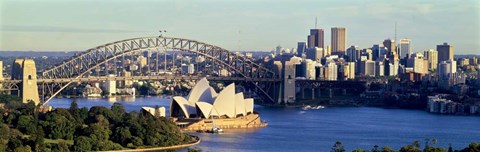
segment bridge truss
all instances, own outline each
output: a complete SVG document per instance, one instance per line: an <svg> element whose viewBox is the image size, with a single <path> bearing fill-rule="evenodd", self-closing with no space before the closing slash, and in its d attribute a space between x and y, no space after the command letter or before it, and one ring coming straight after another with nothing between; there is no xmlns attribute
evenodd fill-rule
<svg viewBox="0 0 480 152"><path fill-rule="evenodd" d="M275 103L273 96L269 92L275 84L281 81L274 72L244 57L217 46L193 40L180 38L164 37L143 37L118 41L102 45L89 49L74 56L64 62L42 72L38 81L40 84L39 89L43 105L47 103L64 89L71 84L78 80L87 79L83 81L90 79L95 79L94 73L98 74L98 71L104 71L106 75L110 73L117 73L118 66L117 62L126 62L125 57L134 53L138 53L143 51L156 49L175 50L186 52L205 57L213 66L228 70L231 74L231 77L215 78L221 80L232 80L232 77L241 78L247 86L255 90L258 96L262 98L263 102ZM148 77L140 77L137 79L148 79ZM171 79L178 79L178 77L174 77Z"/></svg>

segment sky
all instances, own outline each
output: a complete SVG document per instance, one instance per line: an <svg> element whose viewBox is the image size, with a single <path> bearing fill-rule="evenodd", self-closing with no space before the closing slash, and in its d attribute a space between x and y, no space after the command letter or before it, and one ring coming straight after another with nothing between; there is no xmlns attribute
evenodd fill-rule
<svg viewBox="0 0 480 152"><path fill-rule="evenodd" d="M322 0L180 0L69 0L0 0L0 50L51 51L82 51L104 44L120 40L138 37L153 36L159 36L159 30L167 30L166 36L191 39L204 42L222 47L232 51L246 50L251 51L269 51L278 45L288 48L294 48L298 42L306 41L310 29L315 27L315 18L317 18L317 27L325 30L325 44L329 46L331 36L330 27L347 27L347 46L357 45L361 48L368 48L376 44L381 44L387 38L395 39L395 23L397 23L397 39L408 38L412 40L412 48L414 52L422 52L428 49L435 49L437 45L447 42L454 47L455 54L480 54L480 0L366 0L358 1L336 0L332 1Z"/></svg>

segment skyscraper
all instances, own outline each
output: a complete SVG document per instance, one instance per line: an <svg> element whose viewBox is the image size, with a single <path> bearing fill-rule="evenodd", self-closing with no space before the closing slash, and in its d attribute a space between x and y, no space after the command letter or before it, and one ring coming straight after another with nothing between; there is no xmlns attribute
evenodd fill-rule
<svg viewBox="0 0 480 152"><path fill-rule="evenodd" d="M399 52L400 58L404 58L406 57L408 58L410 56L411 52L411 40L409 39L401 39L400 41L399 48Z"/></svg>
<svg viewBox="0 0 480 152"><path fill-rule="evenodd" d="M443 43L443 45L437 45L438 57L438 63L443 62L441 61L452 60L454 59L453 49L452 45L451 47L448 43Z"/></svg>
<svg viewBox="0 0 480 152"><path fill-rule="evenodd" d="M298 42L297 45L297 56L299 57L303 57L301 56L305 53L306 49L306 43L304 42Z"/></svg>
<svg viewBox="0 0 480 152"><path fill-rule="evenodd" d="M310 31L310 35L307 37L308 41L308 48L312 48L316 47L321 48L325 48L324 45L324 30L322 29L311 29Z"/></svg>
<svg viewBox="0 0 480 152"><path fill-rule="evenodd" d="M387 39L383 41L384 48L385 46L388 50L388 53L389 55L396 54L396 47L395 40Z"/></svg>
<svg viewBox="0 0 480 152"><path fill-rule="evenodd" d="M438 60L438 52L432 49L427 50L429 51L424 51L424 56L428 61L428 70L432 71L436 69L437 69L437 64L439 63Z"/></svg>
<svg viewBox="0 0 480 152"><path fill-rule="evenodd" d="M331 28L331 40L332 52L345 52L346 48L347 39L346 36L346 28L342 27L335 27Z"/></svg>

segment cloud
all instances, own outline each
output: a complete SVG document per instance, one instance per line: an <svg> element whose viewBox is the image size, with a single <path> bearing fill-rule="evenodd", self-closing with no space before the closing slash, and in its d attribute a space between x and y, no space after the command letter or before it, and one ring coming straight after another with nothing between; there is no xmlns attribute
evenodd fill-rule
<svg viewBox="0 0 480 152"><path fill-rule="evenodd" d="M1 25L0 27L0 31L11 32L60 32L81 33L134 33L147 32L149 31L139 30L135 30L115 29L99 29L85 28L65 27L44 26L19 26L5 25Z"/></svg>

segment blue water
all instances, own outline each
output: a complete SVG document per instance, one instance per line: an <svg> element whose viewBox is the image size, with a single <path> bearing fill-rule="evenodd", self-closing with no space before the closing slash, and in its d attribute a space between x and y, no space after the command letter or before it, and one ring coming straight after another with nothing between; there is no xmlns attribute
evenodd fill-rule
<svg viewBox="0 0 480 152"><path fill-rule="evenodd" d="M348 152L358 148L371 150L376 143L381 147L387 145L397 150L402 146L417 140L423 145L425 138L437 139L437 145L447 147L450 142L455 150L465 147L472 141L480 142L480 116L451 116L431 114L423 111L414 110L388 109L368 107L328 107L324 109L305 111L299 108L271 108L259 106L255 106L255 111L259 112L262 119L270 123L266 128L252 129L227 130L222 134L192 133L201 137L202 141L197 147L205 151L276 151L330 151L335 141L341 141ZM99 99L76 99L80 107L103 106L109 107L115 102L122 103L128 111L138 110L143 106L164 106L168 108L170 99L157 97L141 98L125 99L119 98L115 100ZM68 108L72 99L54 99L48 104L56 107Z"/></svg>

